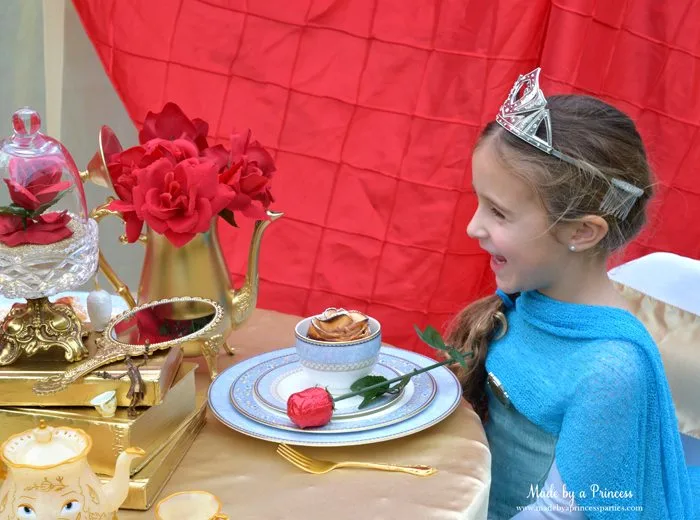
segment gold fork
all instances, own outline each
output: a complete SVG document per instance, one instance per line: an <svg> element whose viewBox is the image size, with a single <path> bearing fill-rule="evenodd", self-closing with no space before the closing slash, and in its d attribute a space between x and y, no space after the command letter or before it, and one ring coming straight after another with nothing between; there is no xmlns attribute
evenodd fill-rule
<svg viewBox="0 0 700 520"><path fill-rule="evenodd" d="M292 464L305 471L314 474L323 474L340 467L344 467L381 470L386 471L401 472L423 477L434 475L438 470L430 466L420 465L415 465L411 466L401 465L360 462L347 461L341 462L334 462L316 459L311 458L305 455L285 444L280 444L277 449L277 453Z"/></svg>

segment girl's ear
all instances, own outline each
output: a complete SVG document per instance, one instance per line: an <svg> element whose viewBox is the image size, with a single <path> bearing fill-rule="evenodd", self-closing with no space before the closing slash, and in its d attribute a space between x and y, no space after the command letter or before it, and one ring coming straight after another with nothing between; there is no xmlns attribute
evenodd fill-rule
<svg viewBox="0 0 700 520"><path fill-rule="evenodd" d="M573 250L578 252L588 250L593 248L605 237L609 230L608 222L602 217L594 215L587 215L569 224L564 232L564 236L560 236L560 239L570 250L573 245Z"/></svg>

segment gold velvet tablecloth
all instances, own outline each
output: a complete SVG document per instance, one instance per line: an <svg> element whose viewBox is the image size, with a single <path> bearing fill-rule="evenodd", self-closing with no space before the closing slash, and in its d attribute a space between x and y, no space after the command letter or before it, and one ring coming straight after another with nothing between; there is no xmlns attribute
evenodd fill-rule
<svg viewBox="0 0 700 520"><path fill-rule="evenodd" d="M463 403L452 415L438 425L408 437L370 445L335 448L299 447L300 451L319 458L430 465L438 468L438 473L428 478L371 470L339 469L324 475L306 474L275 454L276 444L252 438L231 430L222 424L209 412L206 424L159 497L186 490L204 490L214 493L222 500L224 512L234 519L310 519L355 520L362 518L374 520L479 519L486 519L491 461L484 432L479 419L468 404ZM293 329L298 317L257 309L245 327L231 335L230 341L237 349L236 357L220 356L220 368L259 353L293 345ZM154 519L153 508L148 512L119 511L120 520ZM204 371L199 371L197 383L204 389L208 383Z"/></svg>

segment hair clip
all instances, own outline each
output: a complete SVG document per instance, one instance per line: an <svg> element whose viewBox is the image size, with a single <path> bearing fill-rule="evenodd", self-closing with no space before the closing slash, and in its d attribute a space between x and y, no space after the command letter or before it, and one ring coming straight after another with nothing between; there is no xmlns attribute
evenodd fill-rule
<svg viewBox="0 0 700 520"><path fill-rule="evenodd" d="M618 178L611 178L610 185L602 201L599 210L605 214L613 216L621 220L625 220L637 199L643 195L644 191L640 188Z"/></svg>

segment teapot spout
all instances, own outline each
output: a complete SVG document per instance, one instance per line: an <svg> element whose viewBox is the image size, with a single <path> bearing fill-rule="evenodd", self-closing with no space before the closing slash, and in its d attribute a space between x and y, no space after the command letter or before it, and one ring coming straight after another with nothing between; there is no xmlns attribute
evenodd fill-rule
<svg viewBox="0 0 700 520"><path fill-rule="evenodd" d="M145 456L145 451L139 448L130 447L123 451L117 458L114 475L110 482L104 484L102 489L105 502L108 506L107 510L116 511L126 499L129 491L130 471L131 462L135 459Z"/></svg>
<svg viewBox="0 0 700 520"><path fill-rule="evenodd" d="M260 246L263 233L272 222L284 215L280 212L275 212L268 210L267 214L269 218L266 220L258 220L255 225L251 240L248 259L248 263L245 281L240 289L232 289L229 295L231 303L231 324L232 330L237 329L250 315L256 306L258 294L258 267Z"/></svg>

